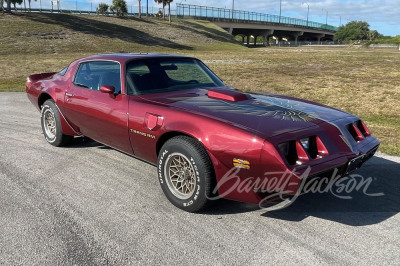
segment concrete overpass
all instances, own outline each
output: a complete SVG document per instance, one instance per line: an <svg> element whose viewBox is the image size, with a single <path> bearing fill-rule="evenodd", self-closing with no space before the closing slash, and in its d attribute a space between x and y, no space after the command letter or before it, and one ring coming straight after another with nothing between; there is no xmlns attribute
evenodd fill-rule
<svg viewBox="0 0 400 266"><path fill-rule="evenodd" d="M247 38L247 44L250 45L250 36L254 36L254 43L255 45L258 37L263 37L264 44L268 42L269 38L273 36L280 43L284 38L288 41L296 43L300 41L320 42L323 41L333 41L333 37L337 30L337 27L312 21L260 13L219 8L181 4L177 4L177 17L188 17L196 19L205 19L211 21L220 27L226 30L234 36L241 36L243 41Z"/></svg>
<svg viewBox="0 0 400 266"><path fill-rule="evenodd" d="M215 24L222 28L226 30L230 33L235 36L242 36L243 40L246 36L247 40L247 43L249 46L250 36L254 36L254 41L255 43L258 37L263 37L264 43L267 43L269 38L273 36L280 42L284 39L288 41L293 41L295 44L299 41L322 42L320 41L328 40L333 41L334 32L325 30L309 28L305 27L296 27L292 25L284 25L265 23L261 23L251 22L245 23L238 21L232 21L212 20Z"/></svg>

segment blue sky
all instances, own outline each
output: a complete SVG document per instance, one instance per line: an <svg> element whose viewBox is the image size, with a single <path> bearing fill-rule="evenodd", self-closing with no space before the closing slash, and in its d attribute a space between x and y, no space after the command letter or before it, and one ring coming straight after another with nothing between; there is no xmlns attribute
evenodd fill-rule
<svg viewBox="0 0 400 266"><path fill-rule="evenodd" d="M235 0L235 10L242 10L279 15L279 6L281 1L282 5L282 16L306 19L307 15L307 3L310 7L309 18L310 21L325 23L327 11L328 13L328 24L339 27L340 21L343 25L352 20L360 20L367 21L370 25L370 29L376 30L382 34L392 36L400 35L400 0L300 0ZM78 9L95 10L99 2L104 2L110 4L113 0L60 0L62 8L67 8L74 9L78 4ZM213 6L213 7L232 8L232 0L174 0L170 8L175 9L176 3ZM126 0L129 11L137 12L138 0ZM159 7L153 0L148 0L150 12L156 12ZM50 0L41 0L43 8L49 8ZM40 0L36 2L32 2L32 7L37 7ZM142 0L142 6L146 5L147 0Z"/></svg>
<svg viewBox="0 0 400 266"><path fill-rule="evenodd" d="M326 11L328 11L328 24L336 26L340 25L340 19L343 25L352 20L360 20L367 21L370 25L370 29L376 30L382 34L393 36L400 35L400 0L325 0L321 1L315 0L281 0L282 4L282 15L285 16L306 19L307 15L307 3L310 8L309 19L313 21L324 23L326 19ZM279 8L280 0L235 0L235 9L253 11L264 13L275 14L279 15ZM214 0L203 0L200 4L205 5L232 8L232 0L224 0L220 1ZM201 1L191 0L183 0L183 4L197 4Z"/></svg>

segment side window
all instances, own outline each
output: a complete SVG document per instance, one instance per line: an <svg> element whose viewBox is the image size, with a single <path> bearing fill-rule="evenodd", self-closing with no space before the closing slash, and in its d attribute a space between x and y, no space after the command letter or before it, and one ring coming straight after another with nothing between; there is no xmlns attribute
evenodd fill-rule
<svg viewBox="0 0 400 266"><path fill-rule="evenodd" d="M140 91L145 90L151 85L153 81L151 76L149 67L144 63L142 62L136 62L138 63L131 64L128 66L127 71L127 76L128 94L133 94L133 91L136 90Z"/></svg>
<svg viewBox="0 0 400 266"><path fill-rule="evenodd" d="M85 62L80 64L74 80L74 84L80 87L92 90L100 90L100 86L113 86L115 89L115 93L117 94L121 93L121 87L120 66L117 62L101 61L92 61L90 62Z"/></svg>

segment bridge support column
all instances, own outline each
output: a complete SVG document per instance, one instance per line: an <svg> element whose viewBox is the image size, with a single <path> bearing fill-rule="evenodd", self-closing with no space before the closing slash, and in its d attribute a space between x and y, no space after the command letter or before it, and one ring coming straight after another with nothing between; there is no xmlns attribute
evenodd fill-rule
<svg viewBox="0 0 400 266"><path fill-rule="evenodd" d="M277 39L277 43L279 47L281 46L283 39L283 37L278 36L276 37Z"/></svg>
<svg viewBox="0 0 400 266"><path fill-rule="evenodd" d="M318 44L321 44L321 38L325 37L325 34L318 34L317 36L316 34Z"/></svg>
<svg viewBox="0 0 400 266"><path fill-rule="evenodd" d="M262 36L263 38L263 42L264 46L269 46L269 36Z"/></svg>
<svg viewBox="0 0 400 266"><path fill-rule="evenodd" d="M298 43L298 37L302 36L304 33L305 32L298 32L294 34L295 44L297 47Z"/></svg>
<svg viewBox="0 0 400 266"><path fill-rule="evenodd" d="M266 30L268 31L264 31L263 34L263 40L264 46L269 46L269 38L273 35L274 31L275 30Z"/></svg>
<svg viewBox="0 0 400 266"><path fill-rule="evenodd" d="M250 39L251 35L247 35L247 46L251 45L250 44Z"/></svg>

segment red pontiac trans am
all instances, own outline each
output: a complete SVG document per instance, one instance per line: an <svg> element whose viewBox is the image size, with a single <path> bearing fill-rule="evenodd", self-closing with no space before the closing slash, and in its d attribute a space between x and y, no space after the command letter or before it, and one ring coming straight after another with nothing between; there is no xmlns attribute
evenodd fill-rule
<svg viewBox="0 0 400 266"><path fill-rule="evenodd" d="M271 193L281 193L295 196L301 188L302 181L310 177L343 176L358 168L376 152L380 142L373 137L362 120L348 113L310 101L272 94L254 94L244 93L227 86L206 66L196 58L173 55L120 53L89 56L75 61L58 73L45 73L32 75L27 78L26 91L29 99L41 113L41 125L46 141L55 146L67 145L77 136L85 136L157 166L158 178L163 191L172 204L186 211L195 212L205 207L212 197L219 196L225 198L258 204Z"/></svg>

